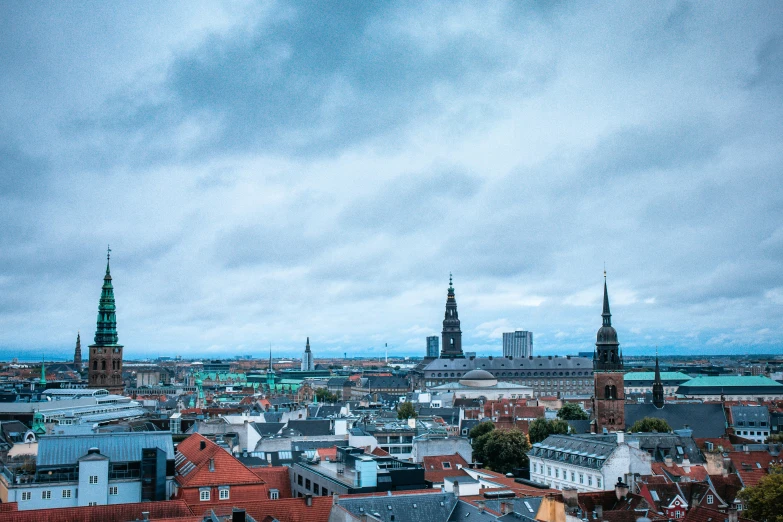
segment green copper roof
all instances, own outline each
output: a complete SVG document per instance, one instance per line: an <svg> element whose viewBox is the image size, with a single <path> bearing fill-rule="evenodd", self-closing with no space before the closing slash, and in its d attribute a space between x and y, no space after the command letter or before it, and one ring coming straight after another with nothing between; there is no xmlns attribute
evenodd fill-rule
<svg viewBox="0 0 783 522"><path fill-rule="evenodd" d="M783 388L783 385L771 379L764 376L700 376L683 383L683 386L692 387L734 387L761 386L778 387Z"/></svg>
<svg viewBox="0 0 783 522"><path fill-rule="evenodd" d="M629 372L624 375L624 380L626 383L636 381L653 381L655 377L655 372ZM678 380L683 382L691 380L691 377L681 372L661 372L661 381L667 381Z"/></svg>
<svg viewBox="0 0 783 522"><path fill-rule="evenodd" d="M97 326L94 340L96 345L107 346L117 345L118 341L118 336L116 326L116 309L109 263L110 248L107 254L107 265L99 305L97 321Z"/></svg>

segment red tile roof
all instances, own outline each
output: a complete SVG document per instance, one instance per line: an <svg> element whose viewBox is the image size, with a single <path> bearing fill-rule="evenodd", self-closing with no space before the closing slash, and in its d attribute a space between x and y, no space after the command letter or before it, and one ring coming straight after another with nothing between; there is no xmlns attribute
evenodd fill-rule
<svg viewBox="0 0 783 522"><path fill-rule="evenodd" d="M688 477L693 481L702 481L706 480L708 474L703 465L691 465L687 473L684 468L674 463L670 466L666 466L666 463L652 462L651 466L653 473L657 475L661 475L668 474L673 477Z"/></svg>
<svg viewBox="0 0 783 522"><path fill-rule="evenodd" d="M759 480L767 474L771 463L783 463L783 456L774 456L765 451L758 451L742 452L738 451L729 453L729 457L742 482L745 487L754 486L758 484Z"/></svg>
<svg viewBox="0 0 783 522"><path fill-rule="evenodd" d="M286 466L270 466L266 467L251 468L251 471L264 481L269 489L278 489L280 498L292 498L289 470L290 468Z"/></svg>
<svg viewBox="0 0 783 522"><path fill-rule="evenodd" d="M423 457L423 466L425 470L425 480L434 484L443 482L446 477L459 476L467 474L459 468L468 467L469 463L459 454L452 455L430 456Z"/></svg>
<svg viewBox="0 0 783 522"><path fill-rule="evenodd" d="M177 451L185 457L176 467L176 481L183 487L219 486L224 485L253 484L262 484L257 475L222 448L213 442L199 434L193 434L178 445Z"/></svg>
<svg viewBox="0 0 783 522"><path fill-rule="evenodd" d="M169 501L136 503L66 508L59 508L10 512L0 515L0 522L39 522L43 520L47 522L126 522L130 520L142 520L142 512L148 512L151 519L160 519L193 516L193 513L183 501L173 500Z"/></svg>
<svg viewBox="0 0 783 522"><path fill-rule="evenodd" d="M245 509L246 513L258 521L264 521L269 515L280 522L327 522L333 503L332 496L324 497L312 497L312 506L307 507L305 498L297 498L259 501L255 502L233 502L228 504L208 503L201 503L191 506L194 512L207 513L212 509L218 515L227 515L231 513L233 507Z"/></svg>
<svg viewBox="0 0 783 522"><path fill-rule="evenodd" d="M698 506L689 510L686 515L680 522L724 522L727 518L727 514L708 508ZM755 522L750 519L744 518L738 518L739 522Z"/></svg>

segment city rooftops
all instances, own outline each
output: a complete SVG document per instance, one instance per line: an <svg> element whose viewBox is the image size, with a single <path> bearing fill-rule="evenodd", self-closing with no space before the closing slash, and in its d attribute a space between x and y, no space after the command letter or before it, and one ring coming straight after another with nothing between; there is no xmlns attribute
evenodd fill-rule
<svg viewBox="0 0 783 522"><path fill-rule="evenodd" d="M652 382L655 380L655 372L629 372L624 374L624 382L631 385L640 384L647 381ZM693 379L688 375L681 372L660 372L662 382L674 382L683 383Z"/></svg>
<svg viewBox="0 0 783 522"><path fill-rule="evenodd" d="M174 450L171 432L113 432L84 435L44 435L39 438L37 461L37 466L73 465L79 458L87 454L90 449L96 448L113 462L132 462L141 461L142 449L153 448L159 448L165 451L167 460L174 460Z"/></svg>
<svg viewBox="0 0 783 522"><path fill-rule="evenodd" d="M758 393L766 394L771 393L776 393L783 394L783 385L767 377L758 375L760 376L699 376L688 381L679 386L677 393L681 395L696 394L706 394L719 395L725 392L730 394L735 393L749 394Z"/></svg>

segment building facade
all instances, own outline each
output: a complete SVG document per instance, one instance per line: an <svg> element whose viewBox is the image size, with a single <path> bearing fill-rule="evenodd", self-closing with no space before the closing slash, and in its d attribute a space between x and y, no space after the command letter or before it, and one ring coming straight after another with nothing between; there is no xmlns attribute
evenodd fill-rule
<svg viewBox="0 0 783 522"><path fill-rule="evenodd" d="M303 353L301 365L301 371L314 371L315 368L313 356L310 345L309 341L309 337L307 337L306 345L305 350Z"/></svg>
<svg viewBox="0 0 783 522"><path fill-rule="evenodd" d="M107 265L100 299L94 343L89 348L88 387L93 388L102 388L107 390L111 393L122 394L124 390L124 385L122 377L123 353L123 346L118 344L118 337L116 325L116 308L109 263L110 249L107 254Z"/></svg>
<svg viewBox="0 0 783 522"><path fill-rule="evenodd" d="M503 356L506 357L521 358L533 356L533 332L517 330L518 331L503 333Z"/></svg>
<svg viewBox="0 0 783 522"><path fill-rule="evenodd" d="M580 492L589 492L608 491L614 489L614 481L630 472L649 476L652 472L651 464L652 460L648 452L625 442L625 433L618 432L615 438L586 435L582 436L551 435L542 442L534 444L528 455L530 462L530 480L558 489L569 487L575 488Z"/></svg>
<svg viewBox="0 0 783 522"><path fill-rule="evenodd" d="M439 340L437 336L428 336L426 339L426 358L437 358L439 354Z"/></svg>
<svg viewBox="0 0 783 522"><path fill-rule="evenodd" d="M81 435L52 435L39 437L35 469L31 472L4 466L0 475L0 499L4 503L17 501L19 510L44 509L168 500L173 491L174 467L174 451L171 434L167 432L131 432Z"/></svg>
<svg viewBox="0 0 783 522"><path fill-rule="evenodd" d="M624 382L626 395L652 393L655 378L655 372L627 372L624 376ZM659 372L663 389L665 395L670 396L674 395L681 384L691 380L691 377L681 372Z"/></svg>
<svg viewBox="0 0 783 522"><path fill-rule="evenodd" d="M602 317L602 325L597 334L596 347L594 354L593 364L595 373L594 378L593 411L593 429L598 434L605 429L609 431L620 431L625 429L624 410L625 401L623 363L616 330L612 326L607 286L605 278Z"/></svg>
<svg viewBox="0 0 783 522"><path fill-rule="evenodd" d="M783 399L783 385L765 376L699 376L681 384L677 390L677 396L685 398L701 399L707 401L739 401L743 400L750 401L773 401Z"/></svg>
<svg viewBox="0 0 783 522"><path fill-rule="evenodd" d="M770 414L769 409L765 406L737 405L732 405L730 409L733 429L736 435L760 443L766 443L771 431L770 422Z"/></svg>
<svg viewBox="0 0 783 522"><path fill-rule="evenodd" d="M445 314L443 322L441 358L464 358L462 346L460 323L457 310L457 305L452 280L451 273L448 290Z"/></svg>

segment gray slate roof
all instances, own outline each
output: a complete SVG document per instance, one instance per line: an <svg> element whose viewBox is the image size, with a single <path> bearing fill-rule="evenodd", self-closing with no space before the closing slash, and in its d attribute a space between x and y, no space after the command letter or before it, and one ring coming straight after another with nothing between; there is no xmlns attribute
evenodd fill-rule
<svg viewBox="0 0 783 522"><path fill-rule="evenodd" d="M594 436L577 436L551 435L541 442L535 444L529 454L547 458L556 458L556 452L561 452L562 459L573 456L579 459L579 465L600 468L605 460L613 453L617 446L616 441L606 441ZM591 464L587 461L588 457L594 459ZM596 459L602 459L599 463Z"/></svg>
<svg viewBox="0 0 783 522"><path fill-rule="evenodd" d="M646 417L653 417L665 420L672 429L682 429L687 427L693 430L693 438L720 438L725 434L726 426L726 417L721 404L686 403L676 404L665 404L663 408L659 409L652 404L629 404L625 404L625 417L626 427L630 428L633 423Z"/></svg>
<svg viewBox="0 0 783 522"><path fill-rule="evenodd" d="M95 447L113 462L133 462L141 460L142 449L158 447L166 451L167 460L174 460L174 450L171 433L167 432L132 432L118 433L102 433L86 435L49 435L40 437L39 442L37 460L37 466L73 465L81 457L87 454L89 449Z"/></svg>
<svg viewBox="0 0 783 522"><path fill-rule="evenodd" d="M327 435L332 434L331 425L331 421L327 419L316 419L312 420L289 420L287 428L293 430L304 436L308 436Z"/></svg>
<svg viewBox="0 0 783 522"><path fill-rule="evenodd" d="M285 425L284 423L280 423L266 422L265 423L253 422L251 424L257 433L262 436L266 436L278 434L283 428Z"/></svg>
<svg viewBox="0 0 783 522"><path fill-rule="evenodd" d="M419 494L350 498L340 497L338 504L359 518L365 514L374 516L384 522L391 522L394 515L394 522L447 522L458 501L452 493L436 493L432 494Z"/></svg>
<svg viewBox="0 0 783 522"><path fill-rule="evenodd" d="M731 415L735 426L747 427L749 426L769 429L770 414L768 408L763 406L734 405L736 406L731 406ZM753 425L748 423L753 421Z"/></svg>

